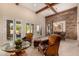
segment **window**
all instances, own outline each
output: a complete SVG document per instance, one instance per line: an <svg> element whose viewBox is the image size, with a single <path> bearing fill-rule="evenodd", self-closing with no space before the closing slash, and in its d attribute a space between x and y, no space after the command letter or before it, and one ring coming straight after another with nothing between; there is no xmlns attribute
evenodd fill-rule
<svg viewBox="0 0 79 59"><path fill-rule="evenodd" d="M26 33L34 33L34 24L31 24L27 23L26 26Z"/></svg>
<svg viewBox="0 0 79 59"><path fill-rule="evenodd" d="M13 26L13 21L11 20L7 20L7 39L9 40L13 39L13 31L14 33Z"/></svg>
<svg viewBox="0 0 79 59"><path fill-rule="evenodd" d="M40 26L38 24L37 27L36 31L39 33L40 29Z"/></svg>
<svg viewBox="0 0 79 59"><path fill-rule="evenodd" d="M29 24L26 24L26 33L30 33L30 31L31 29Z"/></svg>
<svg viewBox="0 0 79 59"><path fill-rule="evenodd" d="M38 26L37 24L36 29L36 31L38 35L42 35L42 29L39 24Z"/></svg>
<svg viewBox="0 0 79 59"><path fill-rule="evenodd" d="M47 35L51 34L51 27L50 29L51 25L49 23L47 26Z"/></svg>
<svg viewBox="0 0 79 59"><path fill-rule="evenodd" d="M17 21L16 24L16 38L21 38L21 23Z"/></svg>
<svg viewBox="0 0 79 59"><path fill-rule="evenodd" d="M9 40L18 39L16 38L21 38L21 23L18 21L13 22L13 20L7 20L7 39Z"/></svg>
<svg viewBox="0 0 79 59"><path fill-rule="evenodd" d="M34 33L34 24L31 24L31 33Z"/></svg>

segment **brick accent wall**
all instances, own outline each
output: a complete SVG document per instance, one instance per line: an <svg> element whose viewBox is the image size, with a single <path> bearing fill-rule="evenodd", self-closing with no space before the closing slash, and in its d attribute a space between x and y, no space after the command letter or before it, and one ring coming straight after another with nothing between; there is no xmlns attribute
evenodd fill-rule
<svg viewBox="0 0 79 59"><path fill-rule="evenodd" d="M46 21L45 19L46 23L45 21L46 26L44 27L48 28L46 27L48 23L51 23L52 26L52 22L56 22L65 20L66 22L66 38L71 39L77 39L77 7L74 8L70 9L63 12L61 12L57 14L53 15L49 17L46 17ZM50 30L53 31L53 28ZM46 32L47 34L47 31Z"/></svg>

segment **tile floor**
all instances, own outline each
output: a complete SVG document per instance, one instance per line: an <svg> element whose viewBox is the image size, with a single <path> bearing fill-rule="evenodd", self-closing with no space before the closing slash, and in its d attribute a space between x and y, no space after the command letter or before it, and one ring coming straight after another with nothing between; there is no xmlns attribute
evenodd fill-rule
<svg viewBox="0 0 79 59"><path fill-rule="evenodd" d="M66 41L62 40L60 44L59 53L60 56L79 56L79 48L78 41L76 40L64 40ZM27 56L45 56L39 52L38 52L37 48L35 48L33 46L29 47L26 51L27 52ZM0 51L0 56L9 56L10 54L1 50Z"/></svg>

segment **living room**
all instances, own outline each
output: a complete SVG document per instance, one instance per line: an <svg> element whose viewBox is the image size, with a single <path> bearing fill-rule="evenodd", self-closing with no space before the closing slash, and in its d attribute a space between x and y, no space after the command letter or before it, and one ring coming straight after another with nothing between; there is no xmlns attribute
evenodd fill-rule
<svg viewBox="0 0 79 59"><path fill-rule="evenodd" d="M0 55L3 56L23 56L21 55L26 56L79 56L79 51L78 53L79 47L79 35L78 31L79 29L79 17L78 19L79 13L79 4L77 3L0 3L0 47L1 47L0 51ZM24 42L24 46L23 50L22 47L19 43L19 46L16 42L16 40L22 41L21 42L21 44L23 40ZM55 46L51 45L53 41L54 43L56 42L52 40L55 39L59 40L59 41L58 40ZM18 48L20 51L21 52L17 52ZM59 38L55 38L55 35L58 37ZM11 45L12 46L8 48L9 45ZM26 37L30 37L29 36L33 38L28 38ZM44 46L44 47L41 45L42 43ZM50 44L51 46L51 47L49 46ZM53 36L54 36L54 37L50 37ZM58 39L62 39L60 40ZM16 45L16 47L14 46ZM11 47L11 51L10 49ZM32 40L29 40L30 39ZM26 42L28 43L25 43ZM15 47L15 50L14 48ZM43 48L45 49L42 49Z"/></svg>

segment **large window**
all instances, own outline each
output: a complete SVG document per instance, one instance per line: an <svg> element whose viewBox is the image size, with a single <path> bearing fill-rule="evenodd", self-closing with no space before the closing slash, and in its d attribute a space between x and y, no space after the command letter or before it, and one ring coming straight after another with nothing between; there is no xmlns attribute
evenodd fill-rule
<svg viewBox="0 0 79 59"><path fill-rule="evenodd" d="M26 26L26 33L34 33L34 24L31 24L27 23Z"/></svg>
<svg viewBox="0 0 79 59"><path fill-rule="evenodd" d="M18 39L16 38L21 38L21 23L18 21L11 20L7 20L7 39L9 40Z"/></svg>
<svg viewBox="0 0 79 59"><path fill-rule="evenodd" d="M22 26L20 21L11 20L7 20L7 39L9 40L18 39L16 38L21 38L21 26ZM34 24L31 24L27 23L25 29L26 29L26 33L34 33Z"/></svg>
<svg viewBox="0 0 79 59"><path fill-rule="evenodd" d="M13 26L13 21L11 20L7 20L7 39L9 40L13 39L13 31L14 33Z"/></svg>
<svg viewBox="0 0 79 59"><path fill-rule="evenodd" d="M39 24L38 26L37 24L36 29L36 31L38 35L42 35L42 29Z"/></svg>
<svg viewBox="0 0 79 59"><path fill-rule="evenodd" d="M31 24L31 33L34 33L34 24Z"/></svg>
<svg viewBox="0 0 79 59"><path fill-rule="evenodd" d="M37 24L36 29L37 33L40 34L40 26L38 25Z"/></svg>
<svg viewBox="0 0 79 59"><path fill-rule="evenodd" d="M51 34L51 25L49 23L47 26L47 35Z"/></svg>
<svg viewBox="0 0 79 59"><path fill-rule="evenodd" d="M21 23L17 21L16 24L16 38L21 38Z"/></svg>

